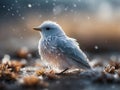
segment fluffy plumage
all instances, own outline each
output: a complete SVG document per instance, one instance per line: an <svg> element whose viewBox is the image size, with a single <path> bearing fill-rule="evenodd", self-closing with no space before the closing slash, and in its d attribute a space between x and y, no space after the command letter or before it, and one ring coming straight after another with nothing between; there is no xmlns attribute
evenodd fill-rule
<svg viewBox="0 0 120 90"><path fill-rule="evenodd" d="M88 58L87 57L82 51L79 47L79 45L76 41L76 40L67 36L59 25L54 22L50 21L46 21L42 23L39 27L33 29L38 30L42 31L40 32L41 34L41 38L39 42L38 49L39 47L39 52L41 56L42 61L48 66L52 68L57 68L55 69L63 70L67 68L72 68L70 69L76 68L89 69L92 67L89 64Z"/></svg>

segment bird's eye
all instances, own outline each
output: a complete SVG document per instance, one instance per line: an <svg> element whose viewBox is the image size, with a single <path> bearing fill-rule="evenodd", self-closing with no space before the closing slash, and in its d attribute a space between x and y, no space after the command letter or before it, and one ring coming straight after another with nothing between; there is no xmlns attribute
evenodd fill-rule
<svg viewBox="0 0 120 90"><path fill-rule="evenodd" d="M46 27L46 30L50 30L50 28L48 27Z"/></svg>

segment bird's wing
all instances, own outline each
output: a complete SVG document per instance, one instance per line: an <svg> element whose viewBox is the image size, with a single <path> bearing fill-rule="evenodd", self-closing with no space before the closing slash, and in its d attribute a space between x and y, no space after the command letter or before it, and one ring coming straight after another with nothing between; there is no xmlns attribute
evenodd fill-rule
<svg viewBox="0 0 120 90"><path fill-rule="evenodd" d="M87 68L91 68L88 62L88 58L87 57L81 50L78 45L79 45L76 41L75 39L69 38L64 39L66 38L60 38L56 41L58 41L57 44L57 48L65 55L69 58L71 58L69 59L76 63L79 67Z"/></svg>

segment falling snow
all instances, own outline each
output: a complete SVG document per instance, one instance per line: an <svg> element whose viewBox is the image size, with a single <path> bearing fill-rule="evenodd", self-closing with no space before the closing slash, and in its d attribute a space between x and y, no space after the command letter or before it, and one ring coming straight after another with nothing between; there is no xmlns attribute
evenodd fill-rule
<svg viewBox="0 0 120 90"><path fill-rule="evenodd" d="M19 10L16 10L16 13L19 13Z"/></svg>
<svg viewBox="0 0 120 90"><path fill-rule="evenodd" d="M21 16L21 14L18 14L18 16Z"/></svg>
<svg viewBox="0 0 120 90"><path fill-rule="evenodd" d="M43 15L39 15L39 18L43 17L41 16Z"/></svg>
<svg viewBox="0 0 120 90"><path fill-rule="evenodd" d="M38 3L37 6L40 6L40 3Z"/></svg>
<svg viewBox="0 0 120 90"><path fill-rule="evenodd" d="M8 10L9 11L10 11L9 7Z"/></svg>
<svg viewBox="0 0 120 90"><path fill-rule="evenodd" d="M30 4L28 4L28 7L31 8L33 6Z"/></svg>
<svg viewBox="0 0 120 90"><path fill-rule="evenodd" d="M26 17L21 17L22 20L26 19L24 18Z"/></svg>
<svg viewBox="0 0 120 90"><path fill-rule="evenodd" d="M56 2L56 0L52 0L55 2Z"/></svg>
<svg viewBox="0 0 120 90"><path fill-rule="evenodd" d="M90 18L88 15L87 19L89 20Z"/></svg>
<svg viewBox="0 0 120 90"><path fill-rule="evenodd" d="M11 6L10 9L13 9Z"/></svg>
<svg viewBox="0 0 120 90"><path fill-rule="evenodd" d="M53 3L53 7L54 6L57 4Z"/></svg>
<svg viewBox="0 0 120 90"><path fill-rule="evenodd" d="M114 55L113 55L109 58L112 60L117 60L117 57Z"/></svg>
<svg viewBox="0 0 120 90"><path fill-rule="evenodd" d="M44 1L47 3L48 3L48 0Z"/></svg>
<svg viewBox="0 0 120 90"><path fill-rule="evenodd" d="M62 12L63 8L62 6L55 6L53 9L53 14L56 15L60 14Z"/></svg>
<svg viewBox="0 0 120 90"><path fill-rule="evenodd" d="M74 10L72 9L69 11L73 13Z"/></svg>
<svg viewBox="0 0 120 90"><path fill-rule="evenodd" d="M98 48L98 46L96 44L94 48L97 50Z"/></svg>
<svg viewBox="0 0 120 90"><path fill-rule="evenodd" d="M12 13L12 16L14 16L14 13Z"/></svg>
<svg viewBox="0 0 120 90"><path fill-rule="evenodd" d="M64 8L65 11L69 10L68 9L68 7Z"/></svg>
<svg viewBox="0 0 120 90"><path fill-rule="evenodd" d="M119 47L120 46L115 44L117 43L118 44L116 35L120 34L118 33L114 34L117 32L118 32L119 26L120 9L119 0L1 0L0 3L0 12L1 10L0 17L1 15L0 24L0 29L1 33L0 37L1 41L0 50L0 55L2 51L5 48L4 52L7 53L6 51L8 51L13 55L12 51L16 50L20 46L26 46L31 49L32 46L32 48L37 47L34 45L38 38L37 36L34 36L32 28L40 23L45 20L52 20L61 24L68 34L72 36L77 35L75 39L81 40L79 39L84 40L84 42L80 42L82 47L89 51L90 50L94 52L99 52L103 51L103 52L94 57L94 53L93 53L89 55L92 63L92 57L94 62L94 60L96 60L100 61L100 63L95 62L92 66L95 64L97 65L101 63L106 57L106 55L109 60L115 61L119 61L118 64L120 61L120 56L118 52L116 53L119 55L113 54L112 56L112 50L115 50L114 49L118 51ZM31 50L31 53L28 54L26 59L24 60L25 64L28 58L32 60L32 52L35 59L36 57L34 51ZM3 59L1 59L3 63L10 62L10 55L5 55ZM110 74L110 75L114 75L113 77L117 78L117 81L119 77L120 78L118 74L116 74L116 72L120 69L116 70L115 70L115 74ZM0 86L0 88L3 84L3 87L7 86L7 88L12 87L9 85L5 85L5 82L1 81L4 82ZM111 56L104 54L106 49L108 53L110 49L111 50L110 55ZM100 79L102 79L103 81L104 82L106 78L105 77L101 78L96 81L99 82ZM57 79L57 85L58 83L61 87L62 86L60 82L59 83ZM106 60L105 63L103 61L103 65L105 68L104 64L107 64ZM81 83L79 82L75 84L73 85L77 85ZM114 84L111 88L116 88ZM115 24L113 28L110 27L114 24ZM102 41L102 37L106 38ZM105 55L102 58L101 58L101 55ZM109 78L109 74L107 72L106 76L108 75ZM107 21L102 21L100 20L109 20ZM87 46L91 46L94 45L93 47L89 47ZM115 36L115 38L113 37L113 33ZM104 30L102 31L98 32L100 31L98 30ZM104 73L102 72L101 76ZM87 42L88 40L89 38L89 42ZM19 42L19 40L21 41L23 42ZM17 86L21 86L14 84ZM108 21L111 20L112 22ZM12 59L14 56L11 57ZM87 88L84 89L88 89L88 86ZM94 87L91 88L95 89ZM59 52L58 55L60 55ZM96 24L97 26L94 25ZM103 31L106 30L105 32ZM50 87L51 89L51 84ZM75 87L77 86L72 86Z"/></svg>
<svg viewBox="0 0 120 90"><path fill-rule="evenodd" d="M77 7L77 5L75 4L73 4L73 7Z"/></svg>
<svg viewBox="0 0 120 90"><path fill-rule="evenodd" d="M7 6L3 5L3 9L4 8Z"/></svg>

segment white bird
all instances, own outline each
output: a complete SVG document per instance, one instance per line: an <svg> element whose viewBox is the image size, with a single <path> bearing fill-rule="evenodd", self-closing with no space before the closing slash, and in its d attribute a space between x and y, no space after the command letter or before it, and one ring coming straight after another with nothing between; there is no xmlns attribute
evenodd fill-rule
<svg viewBox="0 0 120 90"><path fill-rule="evenodd" d="M67 68L72 69L91 69L91 67L88 60L87 56L83 53L79 47L79 45L76 41L76 39L71 38L66 35L62 29L57 23L50 21L46 21L44 22L39 26L35 28L32 29L40 31L41 37L41 38L39 42L38 49L39 47L39 53L41 57L41 59L44 63L47 66L53 69L60 70L58 71L62 70L60 71L67 69Z"/></svg>

